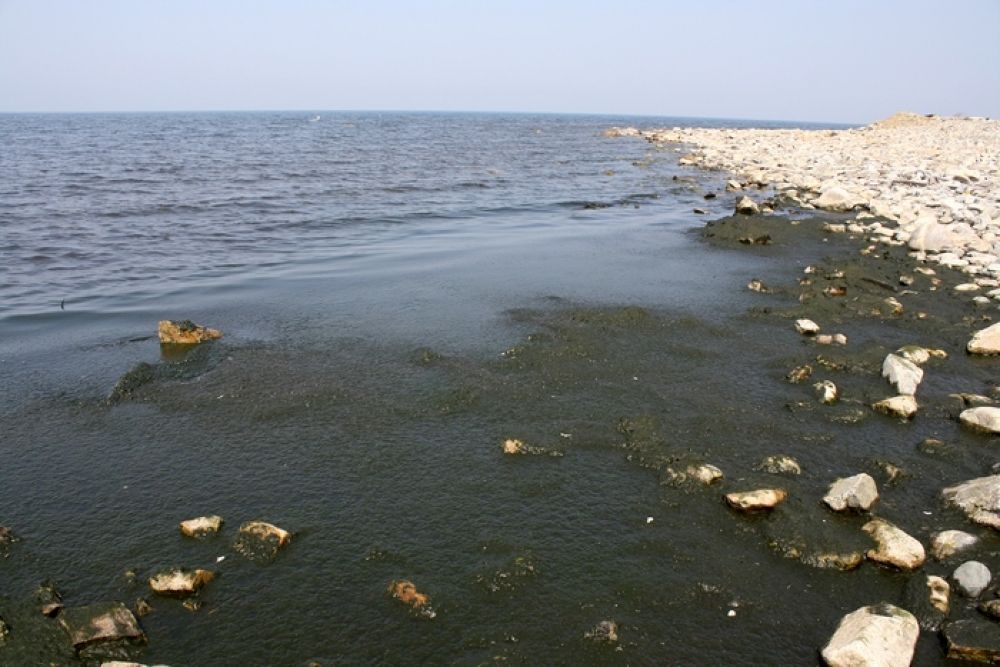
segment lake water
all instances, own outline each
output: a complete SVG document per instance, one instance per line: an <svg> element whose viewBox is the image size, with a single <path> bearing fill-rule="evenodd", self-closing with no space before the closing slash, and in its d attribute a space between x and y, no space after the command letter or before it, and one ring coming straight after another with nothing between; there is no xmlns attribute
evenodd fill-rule
<svg viewBox="0 0 1000 667"><path fill-rule="evenodd" d="M695 120L547 115L318 113L0 115L0 521L20 538L0 562L0 614L14 629L0 655L3 664L79 664L59 627L37 613L33 592L44 579L55 582L68 606L148 598L155 611L140 619L150 643L133 658L172 665L432 664L813 664L841 615L865 603L899 600L903 577L866 565L852 573L808 567L774 546L801 541L840 549L868 547L854 519L829 516L817 501L832 478L870 468L879 457L930 472L939 464L915 451L916 436L950 430L932 421L914 430L886 419L849 427L783 407L812 393L780 381L803 351L789 324L746 315L762 298L743 289L754 275L791 282L824 246L750 252L707 245L697 234L705 217L722 217L733 208L720 174L695 174L640 140L601 137L611 125L674 126ZM794 496L775 516L745 519L723 506L720 491L777 482L754 468L764 455L793 453L809 474L780 481ZM143 581L161 568L208 567L221 575L201 592L199 612L151 595ZM249 563L231 549L240 522L265 519L293 532L292 542L268 564ZM221 340L184 355L164 355L154 336L158 319L190 319L225 331ZM937 479L885 494L883 513L905 525L913 506L936 512ZM436 618L417 617L385 592L390 580L406 578L430 595ZM664 470L706 460L727 472L722 487L675 484ZM213 512L226 518L222 534L199 542L181 537L177 522ZM973 452L952 456L941 478L976 476L984 463ZM499 449L507 437L562 455L505 457ZM619 623L619 642L610 645L584 637L602 619ZM150 364L129 391L114 393L117 382L139 364ZM940 664L940 647L922 639L918 662ZM852 336L876 335L859 324Z"/></svg>

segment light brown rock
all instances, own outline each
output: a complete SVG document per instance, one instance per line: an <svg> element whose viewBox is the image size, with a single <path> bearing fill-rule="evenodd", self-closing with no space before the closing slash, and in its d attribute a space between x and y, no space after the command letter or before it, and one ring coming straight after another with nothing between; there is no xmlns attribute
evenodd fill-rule
<svg viewBox="0 0 1000 667"><path fill-rule="evenodd" d="M185 536L197 538L217 533L221 528L223 521L222 517L215 515L210 515L182 521L179 525L181 531Z"/></svg>
<svg viewBox="0 0 1000 667"><path fill-rule="evenodd" d="M987 355L993 355L1000 354L1000 323L996 323L975 333L967 345L967 350L970 354Z"/></svg>
<svg viewBox="0 0 1000 667"><path fill-rule="evenodd" d="M220 338L222 335L220 331L197 325L190 321L179 321L161 320L158 325L158 336L161 344L192 345Z"/></svg>
<svg viewBox="0 0 1000 667"><path fill-rule="evenodd" d="M962 509L973 522L1000 530L1000 474L973 479L942 490L942 498L948 503Z"/></svg>
<svg viewBox="0 0 1000 667"><path fill-rule="evenodd" d="M870 560L895 567L902 570L915 570L922 566L926 557L924 548L920 542L893 524L883 519L874 519L863 526L862 530L872 536L876 543L876 548L868 551L866 555Z"/></svg>
<svg viewBox="0 0 1000 667"><path fill-rule="evenodd" d="M888 398L873 404L872 408L881 413L902 418L907 420L911 419L916 415L918 408L917 402L913 396L909 395L901 395Z"/></svg>
<svg viewBox="0 0 1000 667"><path fill-rule="evenodd" d="M173 597L185 597L195 594L205 585L214 579L215 573L211 571L200 569L191 570L181 569L174 569L159 573L148 580L150 587L158 595Z"/></svg>
<svg viewBox="0 0 1000 667"><path fill-rule="evenodd" d="M911 662L919 634L919 625L917 619L907 611L886 602L861 608L843 617L834 634L822 651L822 658L829 667L907 667Z"/></svg>
<svg viewBox="0 0 1000 667"><path fill-rule="evenodd" d="M769 510L775 507L787 498L787 492L782 489L759 489L754 491L728 493L724 497L727 503L735 509L746 512Z"/></svg>

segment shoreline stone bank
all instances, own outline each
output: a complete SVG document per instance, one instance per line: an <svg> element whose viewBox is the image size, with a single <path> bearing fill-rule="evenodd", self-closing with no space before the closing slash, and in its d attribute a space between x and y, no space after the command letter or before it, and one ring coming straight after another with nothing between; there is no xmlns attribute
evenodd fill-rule
<svg viewBox="0 0 1000 667"><path fill-rule="evenodd" d="M854 214L871 240L894 245L908 245L914 257L956 268L982 280L987 288L1000 277L1000 120L977 118L939 117L902 113L865 127L837 130L693 128L640 130L635 128L610 128L608 136L639 136L658 146L691 151L680 158L680 164L731 172L730 191L746 187L770 188L790 203L804 208Z"/></svg>

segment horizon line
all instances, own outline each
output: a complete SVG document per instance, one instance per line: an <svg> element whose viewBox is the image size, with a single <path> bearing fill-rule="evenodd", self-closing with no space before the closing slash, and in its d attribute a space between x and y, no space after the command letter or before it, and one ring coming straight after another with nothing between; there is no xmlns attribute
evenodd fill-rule
<svg viewBox="0 0 1000 667"><path fill-rule="evenodd" d="M690 120L734 121L750 122L855 126L862 126L876 121L843 121L752 118L640 113L541 111L409 109L361 109L281 108L262 108L260 109L139 109L117 110L0 110L0 115L47 115L150 114L271 113L329 113L333 114L352 113L426 114L539 115L588 116L599 117L644 118Z"/></svg>

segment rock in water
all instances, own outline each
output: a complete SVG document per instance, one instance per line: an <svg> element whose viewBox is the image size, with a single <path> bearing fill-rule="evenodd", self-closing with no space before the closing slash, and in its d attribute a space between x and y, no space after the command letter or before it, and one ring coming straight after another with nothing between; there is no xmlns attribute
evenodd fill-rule
<svg viewBox="0 0 1000 667"><path fill-rule="evenodd" d="M199 326L189 320L179 321L162 320L158 324L158 336L161 344L192 345L220 338L222 335L220 331Z"/></svg>
<svg viewBox="0 0 1000 667"><path fill-rule="evenodd" d="M159 595L171 597L185 597L195 594L206 584L213 580L215 576L214 572L201 569L190 570L180 569L175 569L159 573L149 579L150 588Z"/></svg>
<svg viewBox="0 0 1000 667"><path fill-rule="evenodd" d="M234 544L234 549L249 560L263 562L271 560L277 555L278 551L290 541L291 534L287 531L267 522L259 521L251 521L241 525L237 539Z"/></svg>
<svg viewBox="0 0 1000 667"><path fill-rule="evenodd" d="M944 560L957 553L975 545L978 541L977 537L963 531L955 530L948 530L937 533L932 536L931 547L931 553L936 560Z"/></svg>
<svg viewBox="0 0 1000 667"><path fill-rule="evenodd" d="M436 614L429 604L429 596L419 591L411 581L407 580L393 580L390 584L388 590L392 597L407 605L413 611L427 618L434 618Z"/></svg>
<svg viewBox="0 0 1000 667"><path fill-rule="evenodd" d="M797 332L803 335L814 335L820 331L820 326L812 320L803 318L795 321L795 328Z"/></svg>
<svg viewBox="0 0 1000 667"><path fill-rule="evenodd" d="M917 412L918 408L915 398L910 395L901 395L888 398L873 404L873 409L887 415L899 417L906 420L912 419Z"/></svg>
<svg viewBox="0 0 1000 667"><path fill-rule="evenodd" d="M729 493L724 496L725 500L731 507L744 512L751 512L772 509L787 498L787 492L782 489L760 489L755 491Z"/></svg>
<svg viewBox="0 0 1000 667"><path fill-rule="evenodd" d="M893 566L902 570L914 570L922 566L925 560L925 550L920 542L896 526L883 519L874 519L863 526L862 530L870 535L876 541L877 547L867 552L867 557L876 562Z"/></svg>
<svg viewBox="0 0 1000 667"><path fill-rule="evenodd" d="M723 472L716 466L709 464L690 465L686 470L687 474L704 485L710 485L724 477Z"/></svg>
<svg viewBox="0 0 1000 667"><path fill-rule="evenodd" d="M974 598L978 597L989 585L992 578L992 574L986 565L978 561L967 561L953 571L952 578L958 588L963 594L969 597Z"/></svg>
<svg viewBox="0 0 1000 667"><path fill-rule="evenodd" d="M788 474L797 475L801 474L801 467L795 459L789 456L783 455L767 456L757 467L757 469L773 474Z"/></svg>
<svg viewBox="0 0 1000 667"><path fill-rule="evenodd" d="M220 529L223 522L222 517L215 515L210 515L182 521L179 525L181 531L185 536L198 538L217 533Z"/></svg>
<svg viewBox="0 0 1000 667"><path fill-rule="evenodd" d="M604 620L599 623L592 629L583 636L588 639L598 642L605 643L614 643L618 641L618 624L612 620Z"/></svg>
<svg viewBox="0 0 1000 667"><path fill-rule="evenodd" d="M961 423L971 429L982 432L994 434L1000 433L1000 408L996 407L983 407L965 409L959 416Z"/></svg>
<svg viewBox="0 0 1000 667"><path fill-rule="evenodd" d="M749 197L744 195L739 198L736 203L735 210L736 214L741 214L750 215L760 213L760 206Z"/></svg>
<svg viewBox="0 0 1000 667"><path fill-rule="evenodd" d="M944 628L944 635L947 648L947 657L957 659L993 664L1000 664L1000 632L998 632L996 622L981 618L975 617L966 620L962 620L946 624Z"/></svg>
<svg viewBox="0 0 1000 667"><path fill-rule="evenodd" d="M877 501L879 496L875 480L865 472L851 477L839 479L833 483L823 500L833 511L860 510L867 511Z"/></svg>
<svg viewBox="0 0 1000 667"><path fill-rule="evenodd" d="M117 602L113 603L96 604L83 607L65 609L60 618L60 623L69 636L72 644L77 651L96 644L126 640L132 642L145 642L145 636L136 618L125 605Z"/></svg>
<svg viewBox="0 0 1000 667"><path fill-rule="evenodd" d="M1000 323L997 323L975 333L967 345L967 351L972 354L987 355L993 355L1000 354Z"/></svg>
<svg viewBox="0 0 1000 667"><path fill-rule="evenodd" d="M907 667L911 662L919 632L919 624L912 614L891 604L883 603L861 608L843 617L834 634L822 651L823 660L831 667Z"/></svg>
<svg viewBox="0 0 1000 667"><path fill-rule="evenodd" d="M950 587L946 580L937 576L912 576L908 578L904 591L904 606L914 614L923 630L938 631L945 620L950 610Z"/></svg>
<svg viewBox="0 0 1000 667"><path fill-rule="evenodd" d="M942 497L948 503L962 509L973 522L1000 530L1000 474L969 480L952 487L945 488L942 492Z"/></svg>
<svg viewBox="0 0 1000 667"><path fill-rule="evenodd" d="M815 383L813 387L819 401L824 404L831 405L837 401L839 393L835 384L829 380L825 380L821 382Z"/></svg>
<svg viewBox="0 0 1000 667"><path fill-rule="evenodd" d="M923 370L914 363L894 354L888 354L882 365L882 377L887 378L889 382L895 386L900 395L914 395L923 377Z"/></svg>

